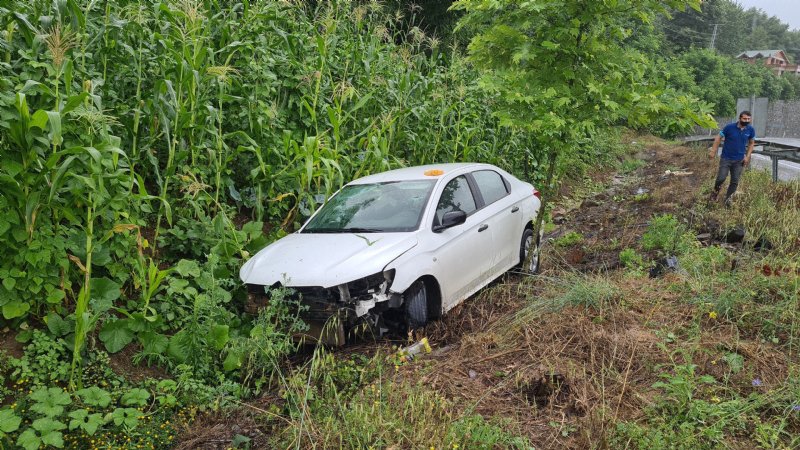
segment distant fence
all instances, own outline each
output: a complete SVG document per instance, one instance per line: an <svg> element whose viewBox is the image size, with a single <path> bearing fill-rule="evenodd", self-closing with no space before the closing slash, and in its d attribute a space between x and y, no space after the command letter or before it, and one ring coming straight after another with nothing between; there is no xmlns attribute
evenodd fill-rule
<svg viewBox="0 0 800 450"><path fill-rule="evenodd" d="M766 98L739 98L737 102L737 116L731 117L715 117L719 129L729 122L733 122L741 111L748 110L753 113L753 123L758 137L800 138L800 101L796 100L789 101L779 100L770 100ZM711 135L719 131L695 127L695 135Z"/></svg>

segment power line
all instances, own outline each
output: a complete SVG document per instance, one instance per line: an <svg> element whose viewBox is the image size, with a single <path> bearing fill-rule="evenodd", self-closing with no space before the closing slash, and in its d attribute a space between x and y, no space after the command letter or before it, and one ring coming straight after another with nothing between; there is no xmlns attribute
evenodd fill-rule
<svg viewBox="0 0 800 450"><path fill-rule="evenodd" d="M710 32L703 32L686 27L687 28L678 29L665 26L662 26L662 30L667 31L674 33L678 35L692 34L698 37L705 39L713 34Z"/></svg>

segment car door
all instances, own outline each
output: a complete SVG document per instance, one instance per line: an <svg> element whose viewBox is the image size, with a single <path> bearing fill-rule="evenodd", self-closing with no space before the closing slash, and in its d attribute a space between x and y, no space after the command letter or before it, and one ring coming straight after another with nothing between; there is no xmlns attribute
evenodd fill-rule
<svg viewBox="0 0 800 450"><path fill-rule="evenodd" d="M443 216L446 212L458 210L468 213L466 223L433 233L432 240L434 242L437 274L445 301L455 302L460 300L484 281L491 264L492 237L485 222L484 211L478 209L480 205L471 185L465 175L459 175L447 183L437 199L432 228L440 224ZM450 309L450 304L443 304L444 310Z"/></svg>
<svg viewBox="0 0 800 450"><path fill-rule="evenodd" d="M522 212L510 194L509 185L497 171L487 169L472 172L471 176L480 194L485 216L484 222L489 228L493 243L493 250L490 255L492 260L486 277L495 278L517 263L519 258L519 248L523 226Z"/></svg>

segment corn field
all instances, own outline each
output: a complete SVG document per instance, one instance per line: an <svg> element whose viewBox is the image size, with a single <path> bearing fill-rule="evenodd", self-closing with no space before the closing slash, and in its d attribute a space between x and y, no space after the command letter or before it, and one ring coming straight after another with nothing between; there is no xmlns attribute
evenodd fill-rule
<svg viewBox="0 0 800 450"><path fill-rule="evenodd" d="M290 2L126 1L13 1L2 9L1 61L0 182L4 214L0 221L0 239L3 243L3 303L5 321L75 305L80 312L88 309L93 277L111 277L132 294L140 289L144 280L143 257L166 263L185 257L203 259L213 248L230 258L247 241L235 237L244 222L255 221L267 232L258 245L292 229L344 183L356 177L408 164L473 160L492 162L518 172L535 168L537 157L534 139L500 127L491 114L491 97L479 91L473 71L462 61L459 50L414 27L401 27L404 11L388 11L377 2L337 2L313 8Z"/></svg>

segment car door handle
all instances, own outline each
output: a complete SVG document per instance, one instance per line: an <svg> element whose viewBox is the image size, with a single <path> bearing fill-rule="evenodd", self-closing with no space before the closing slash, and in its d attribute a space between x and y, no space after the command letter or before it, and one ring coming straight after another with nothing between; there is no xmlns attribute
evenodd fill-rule
<svg viewBox="0 0 800 450"><path fill-rule="evenodd" d="M487 230L489 226L487 224L483 224L478 228L478 232L481 232Z"/></svg>
<svg viewBox="0 0 800 450"><path fill-rule="evenodd" d="M516 206L511 209L511 213L515 213L519 211L519 207Z"/></svg>

